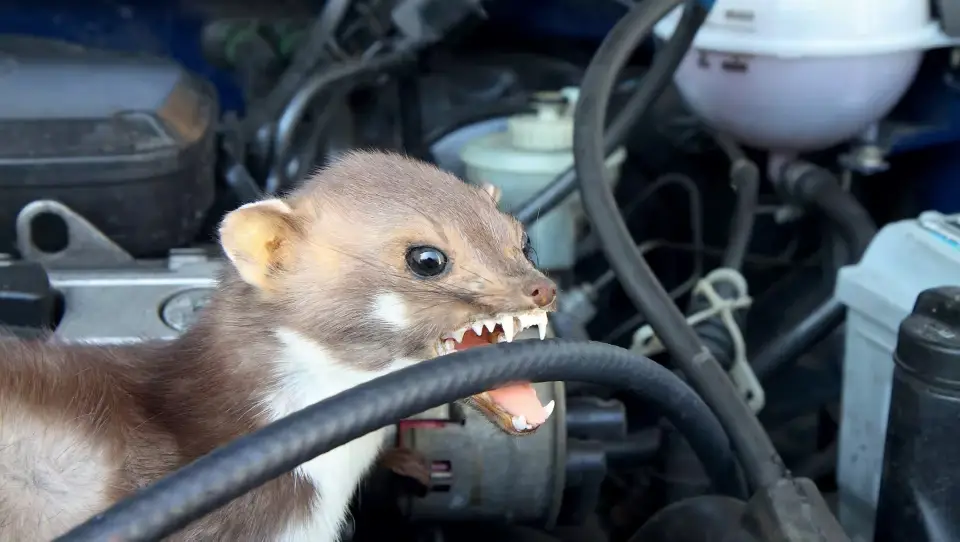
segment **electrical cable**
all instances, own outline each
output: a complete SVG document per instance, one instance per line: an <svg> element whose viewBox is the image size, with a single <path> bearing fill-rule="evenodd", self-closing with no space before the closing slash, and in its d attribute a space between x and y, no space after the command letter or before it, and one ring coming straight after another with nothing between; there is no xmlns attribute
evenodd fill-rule
<svg viewBox="0 0 960 542"><path fill-rule="evenodd" d="M689 277L681 283L669 291L670 297L675 300L689 292L703 276L704 265L703 260L704 236L702 214L702 196L695 182L687 176L676 173L661 176L643 189L636 199L623 209L623 215L628 214L661 189L673 185L681 187L688 196L689 208L690 226L694 250L694 267ZM624 333L641 325L646 318L639 312L613 329L601 342L614 342ZM595 292L616 280L615 272L611 268L592 283ZM658 240L651 240L640 244L638 249L644 255L664 245Z"/></svg>
<svg viewBox="0 0 960 542"><path fill-rule="evenodd" d="M345 94L348 90L341 87L368 74L378 73L397 66L413 58L413 50L399 48L395 50L378 54L369 58L350 60L331 66L312 76L298 89L284 109L277 122L273 144L274 154L271 181L264 191L268 194L273 194L287 186L286 167L291 156L297 130L311 106L321 94L336 89Z"/></svg>
<svg viewBox="0 0 960 542"><path fill-rule="evenodd" d="M635 91L622 108L614 117L602 138L605 156L611 154L624 142L631 131L644 117L654 103L671 82L673 74L685 56L702 20L703 9L685 11L676 29L673 37L657 54L650 68L641 79ZM542 216L547 214L574 192L578 188L577 172L575 168L571 167L560 175L541 191L511 211L521 223L528 227L535 223ZM681 0L676 0L673 5L678 5Z"/></svg>
<svg viewBox="0 0 960 542"><path fill-rule="evenodd" d="M272 120L283 108L300 87L309 74L325 56L325 49L334 36L337 28L341 23L353 0L336 0L326 3L309 30L306 42L296 50L291 61L275 85L265 97L251 107L242 123L242 129L246 135L253 134L263 124Z"/></svg>
<svg viewBox="0 0 960 542"><path fill-rule="evenodd" d="M824 168L805 162L799 161L786 165L778 181L788 197L804 204L804 206L821 214L833 225L846 248L852 263L858 262L876 233L876 227L868 212L854 196L844 190L837 178ZM831 334L845 320L845 307L837 300L831 296L802 320L769 343L751 360L755 374L761 379L768 379L792 364L805 352Z"/></svg>
<svg viewBox="0 0 960 542"><path fill-rule="evenodd" d="M752 489L767 487L789 476L772 442L757 418L737 392L725 372L663 288L637 248L617 208L616 202L605 178L604 124L611 93L620 71L630 58L638 44L648 36L657 22L679 4L681 0L645 0L621 19L606 37L589 65L582 84L574 122L574 145L575 163L584 208L603 247L606 256L627 294L641 313L645 315L678 367L717 415L731 439ZM707 14L699 5L687 2L683 17L700 25ZM670 41L675 43L676 33Z"/></svg>
<svg viewBox="0 0 960 542"><path fill-rule="evenodd" d="M631 214L651 197L662 189L671 186L677 186L687 194L689 214L689 222L695 254L693 275L701 276L703 272L703 253L704 241L702 196L698 186L690 177L679 173L669 173L661 176L648 185L644 187L634 200L623 208L620 214L627 216ZM594 283L594 288L600 288L605 284L615 279L615 274L611 268ZM647 250L640 250L645 253L657 247L645 245Z"/></svg>
<svg viewBox="0 0 960 542"><path fill-rule="evenodd" d="M728 439L716 417L698 395L669 370L647 358L608 344L553 339L544 341L521 341L457 352L412 366L360 385L272 423L205 456L141 490L57 539L61 542L138 541L155 540L168 535L239 496L325 452L406 417L512 382L576 381L594 383L635 392L679 429L689 442L720 493L744 499L746 490Z"/></svg>
<svg viewBox="0 0 960 542"><path fill-rule="evenodd" d="M771 255L756 253L749 253L745 256L744 263L761 270L780 267L795 268L817 267L821 258L813 256L800 261L794 261L794 257L799 247L799 237L793 237L782 251L776 255ZM692 243L671 242L664 239L651 239L639 245L644 254L657 249L666 249L687 252L698 252L721 261L726 252L725 248L705 245L699 248ZM613 270L609 270L590 283L592 288L597 291L610 285L617 279ZM578 253L578 259L586 254Z"/></svg>

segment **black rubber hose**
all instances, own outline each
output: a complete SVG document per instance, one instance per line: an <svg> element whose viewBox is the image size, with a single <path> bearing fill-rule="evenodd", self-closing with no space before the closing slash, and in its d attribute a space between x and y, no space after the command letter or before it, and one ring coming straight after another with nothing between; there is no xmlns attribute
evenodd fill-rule
<svg viewBox="0 0 960 542"><path fill-rule="evenodd" d="M834 225L841 239L846 243L852 262L857 262L869 246L877 230L875 223L867 211L852 194L844 190L839 181L831 172L817 165L797 160L785 166L782 173L782 186L792 199L821 214Z"/></svg>
<svg viewBox="0 0 960 542"><path fill-rule="evenodd" d="M751 362L755 375L762 381L768 380L796 362L802 355L827 337L845 321L845 307L838 301L831 297L818 306L799 322L767 344L758 354L752 357Z"/></svg>
<svg viewBox="0 0 960 542"><path fill-rule="evenodd" d="M610 96L618 75L638 44L648 36L655 23L681 2L677 0L648 0L635 6L609 33L591 61L583 81L574 121L574 146L575 162L584 207L606 255L622 286L641 314L645 316L681 371L716 414L730 437L752 488L766 487L789 475L769 437L756 417L736 391L725 372L666 292L634 243L630 233L618 211L616 202L605 177L603 129ZM699 5L688 3L685 12L692 9L703 12Z"/></svg>
<svg viewBox="0 0 960 542"><path fill-rule="evenodd" d="M657 54L650 68L644 75L637 88L627 102L613 119L603 138L604 153L607 155L613 152L625 141L633 127L640 121L671 82L673 74L686 54L705 16L705 11L701 8L685 11L672 38ZM512 211L518 220L528 227L552 210L574 192L578 187L577 173L575 168L571 167L560 175L545 188ZM672 2L679 5L680 0Z"/></svg>
<svg viewBox="0 0 960 542"><path fill-rule="evenodd" d="M844 190L834 175L822 167L801 161L786 165L778 182L787 197L822 215L836 230L846 247L852 263L858 262L876 233L876 225L867 211L854 196ZM845 320L845 307L832 296L810 313L800 322L765 346L751 361L755 373L760 380L767 379L793 364L800 356L832 333Z"/></svg>
<svg viewBox="0 0 960 542"><path fill-rule="evenodd" d="M714 134L714 140L727 156L730 162L730 181L737 195L737 200L730 229L728 244L722 262L723 267L740 270L748 252L754 226L759 195L760 185L760 172L757 166L732 139L723 134Z"/></svg>
<svg viewBox="0 0 960 542"><path fill-rule="evenodd" d="M648 359L608 344L556 340L522 341L449 354L368 382L286 417L217 450L140 491L57 539L62 542L138 541L155 540L172 533L235 498L321 454L375 430L429 409L515 381L583 381L634 391L660 412L687 437L720 493L740 498L746 495L734 455L721 426L702 399L672 372Z"/></svg>

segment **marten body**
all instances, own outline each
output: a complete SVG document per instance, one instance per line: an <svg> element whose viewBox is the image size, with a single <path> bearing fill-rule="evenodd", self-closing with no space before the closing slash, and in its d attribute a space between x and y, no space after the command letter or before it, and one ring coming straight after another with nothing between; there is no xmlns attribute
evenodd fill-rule
<svg viewBox="0 0 960 542"><path fill-rule="evenodd" d="M433 167L394 155L354 152L336 162L289 196L250 204L228 214L221 225L221 243L230 263L215 295L195 326L171 342L106 348L35 341L0 341L0 540L50 540L141 487L252 430L365 381L450 351L513 338L522 328L545 324L545 315L555 304L555 286L532 266L522 228L514 219L497 211L492 191L469 186ZM383 446L383 432L374 432L327 453L232 502L175 535L176 540L232 541L336 542L353 494ZM507 432L533 431L549 414L522 385L473 397L472 402Z"/></svg>

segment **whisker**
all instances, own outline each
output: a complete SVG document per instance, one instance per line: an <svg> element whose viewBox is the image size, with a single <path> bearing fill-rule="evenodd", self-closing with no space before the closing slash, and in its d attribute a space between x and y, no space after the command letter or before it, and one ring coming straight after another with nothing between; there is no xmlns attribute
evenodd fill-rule
<svg viewBox="0 0 960 542"><path fill-rule="evenodd" d="M469 273L472 274L477 277L492 284L494 281L462 265L460 265L460 268Z"/></svg>

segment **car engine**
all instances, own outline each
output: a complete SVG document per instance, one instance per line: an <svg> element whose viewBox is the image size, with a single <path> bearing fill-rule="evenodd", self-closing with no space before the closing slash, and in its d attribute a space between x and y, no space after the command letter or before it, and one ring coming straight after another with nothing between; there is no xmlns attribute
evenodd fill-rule
<svg viewBox="0 0 960 542"><path fill-rule="evenodd" d="M391 443L428 467L428 481L379 468L362 487L345 540L556 542L950 540L959 523L960 476L951 475L960 376L950 363L960 357L957 271L960 267L960 160L959 9L952 0L849 3L803 0L641 0L504 2L499 0L349 0L222 3L206 0L187 4L17 5L0 26L0 325L10 337L114 345L173 339L190 327L218 280L222 260L214 234L223 213L260 198L283 193L338 154L357 147L390 149L432 162L472 183L491 182L503 191L501 205L526 225L540 267L560 284L559 310L550 317L550 337L611 343L683 373L731 434L755 423L771 441L782 478L750 487L749 500L720 498L687 439L639 396L593 383L561 381L536 384L541 399L557 401L555 414L534 436L517 439L495 430L472 411L450 403L395 422ZM711 384L734 390L750 419L714 403L681 360L699 342L727 376ZM632 285L648 271L655 276L661 298ZM641 37L630 17L655 22ZM586 175L610 200L583 189ZM683 326L663 324L677 310ZM692 332L670 338L667 327ZM634 31L635 45L617 42Z"/></svg>

